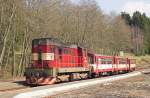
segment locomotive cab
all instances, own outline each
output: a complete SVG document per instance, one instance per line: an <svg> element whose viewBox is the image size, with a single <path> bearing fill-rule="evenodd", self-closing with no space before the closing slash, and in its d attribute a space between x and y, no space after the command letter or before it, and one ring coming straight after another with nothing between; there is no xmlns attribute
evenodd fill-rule
<svg viewBox="0 0 150 98"><path fill-rule="evenodd" d="M56 63L55 58L56 58L55 55L57 52L57 48L55 44L51 44L54 42L52 41L48 41L51 39L47 39L41 38L43 39L34 39L32 42L32 63L25 69L25 73L26 79L27 84L53 84L56 80L57 79L53 77L56 77L55 72L54 64Z"/></svg>

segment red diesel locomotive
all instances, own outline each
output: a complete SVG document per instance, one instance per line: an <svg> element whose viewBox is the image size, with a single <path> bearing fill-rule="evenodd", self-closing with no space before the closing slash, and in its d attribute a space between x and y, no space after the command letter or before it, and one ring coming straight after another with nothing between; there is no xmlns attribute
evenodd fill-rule
<svg viewBox="0 0 150 98"><path fill-rule="evenodd" d="M43 38L39 39L34 39L32 42L32 53L33 59L32 57L32 62L25 70L26 83L29 84L41 85L52 84L56 82L59 76L64 75L69 75L69 81L72 81L73 79L73 75L76 73L80 74L84 73L87 74L88 77L94 77L98 75L109 74L111 74L121 72L127 72L135 70L136 65L135 64L135 60L133 59L123 58L112 56L104 56L92 53L89 53L85 48L77 46L78 45L66 45L60 42L56 39L50 38Z"/></svg>

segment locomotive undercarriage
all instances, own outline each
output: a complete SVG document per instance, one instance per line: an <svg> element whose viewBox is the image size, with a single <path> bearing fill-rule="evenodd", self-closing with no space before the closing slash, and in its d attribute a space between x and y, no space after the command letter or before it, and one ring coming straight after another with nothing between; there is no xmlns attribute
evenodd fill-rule
<svg viewBox="0 0 150 98"><path fill-rule="evenodd" d="M125 70L121 72L119 71L113 71L115 72L110 71L106 72L92 73L93 72L93 68L91 67L87 68L81 67L77 68L56 68L58 69L54 68L44 69L30 68L26 68L25 74L26 78L26 83L30 85L46 85L53 84L57 82L62 82L64 78L67 78L67 81L73 81L73 80L78 78L83 79L92 78L104 76L107 75L105 76L109 75L110 76L116 74L129 72L129 70Z"/></svg>
<svg viewBox="0 0 150 98"><path fill-rule="evenodd" d="M89 68L85 68L81 67L79 68L62 68L56 69L52 68L48 69L44 69L30 68L26 68L25 75L26 79L26 83L30 85L45 85L54 84L55 82L62 81L61 78L63 76L68 76L68 80L71 81L74 79L74 75L77 74L79 74L79 77L82 78L80 75L81 74L87 74L88 76L89 71L90 73Z"/></svg>

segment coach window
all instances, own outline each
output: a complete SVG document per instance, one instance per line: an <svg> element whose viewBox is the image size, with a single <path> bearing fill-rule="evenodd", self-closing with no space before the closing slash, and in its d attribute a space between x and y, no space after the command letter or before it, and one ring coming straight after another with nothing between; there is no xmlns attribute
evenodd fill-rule
<svg viewBox="0 0 150 98"><path fill-rule="evenodd" d="M102 58L101 61L102 64L112 64L112 59L106 58Z"/></svg>
<svg viewBox="0 0 150 98"><path fill-rule="evenodd" d="M112 59L108 59L107 65L108 64L112 64Z"/></svg>
<svg viewBox="0 0 150 98"><path fill-rule="evenodd" d="M126 60L122 59L120 59L119 62L119 64L126 64Z"/></svg>
<svg viewBox="0 0 150 98"><path fill-rule="evenodd" d="M108 59L103 58L102 64L103 63L104 64L108 64Z"/></svg>
<svg viewBox="0 0 150 98"><path fill-rule="evenodd" d="M101 64L106 64L106 61L103 57L101 60Z"/></svg>
<svg viewBox="0 0 150 98"><path fill-rule="evenodd" d="M101 58L98 58L98 64L101 64Z"/></svg>

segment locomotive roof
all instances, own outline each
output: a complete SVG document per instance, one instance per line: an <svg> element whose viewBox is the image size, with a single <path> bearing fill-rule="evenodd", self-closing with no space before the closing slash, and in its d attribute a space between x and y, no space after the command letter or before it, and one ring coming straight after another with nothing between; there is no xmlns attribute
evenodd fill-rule
<svg viewBox="0 0 150 98"><path fill-rule="evenodd" d="M112 56L99 54L95 54L95 56L99 56L110 57L114 57Z"/></svg>
<svg viewBox="0 0 150 98"><path fill-rule="evenodd" d="M55 38L36 38L38 39L33 39L33 41L38 41L43 40L47 40L58 43L63 43L61 41Z"/></svg>
<svg viewBox="0 0 150 98"><path fill-rule="evenodd" d="M79 46L72 44L66 44L55 38L37 38L39 39L34 39L32 40L33 44L37 43L37 44L41 43L48 44L50 43L51 44L61 47L66 48L64 47L68 48L67 47L71 48L75 48L79 47ZM42 42L40 42L40 41L41 41Z"/></svg>

